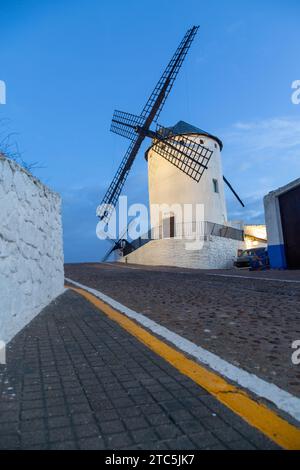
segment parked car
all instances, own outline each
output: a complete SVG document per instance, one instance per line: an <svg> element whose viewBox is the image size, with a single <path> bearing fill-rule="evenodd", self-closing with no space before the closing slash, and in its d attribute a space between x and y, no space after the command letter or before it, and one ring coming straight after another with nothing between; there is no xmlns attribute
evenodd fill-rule
<svg viewBox="0 0 300 470"><path fill-rule="evenodd" d="M242 251L235 260L234 265L239 268L246 267L253 269L264 269L268 268L269 264L268 252L266 247L260 247L258 248L253 248Z"/></svg>

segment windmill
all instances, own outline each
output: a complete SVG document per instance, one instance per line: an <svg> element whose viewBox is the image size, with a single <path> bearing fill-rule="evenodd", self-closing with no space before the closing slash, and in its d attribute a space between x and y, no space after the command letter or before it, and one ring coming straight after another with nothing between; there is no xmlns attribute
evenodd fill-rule
<svg viewBox="0 0 300 470"><path fill-rule="evenodd" d="M179 136L172 133L172 128L163 127L157 123L158 119L184 60L199 28L198 26L194 26L187 31L145 105L140 115L136 115L116 110L113 115L111 131L130 140L128 149L101 203L97 209L96 214L104 223L108 222L117 203L130 170L145 138L153 139L155 151L166 160L195 181L199 182L210 161L213 151L205 146L186 136ZM243 207L243 203L226 178L223 177L225 182ZM150 129L152 123L156 124L155 130Z"/></svg>

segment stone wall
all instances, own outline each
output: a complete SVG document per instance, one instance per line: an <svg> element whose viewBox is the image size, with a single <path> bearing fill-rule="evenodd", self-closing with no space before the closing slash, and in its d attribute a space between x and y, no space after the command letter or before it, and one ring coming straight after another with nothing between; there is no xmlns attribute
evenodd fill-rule
<svg viewBox="0 0 300 470"><path fill-rule="evenodd" d="M0 340L7 342L24 326L58 295L63 292L64 279L62 237L61 210L61 197L49 189L13 161L7 159L0 155Z"/></svg>
<svg viewBox="0 0 300 470"><path fill-rule="evenodd" d="M150 241L146 244L125 257L121 257L119 261L135 264L162 266L173 266L197 269L226 269L232 267L234 260L237 255L238 249L244 247L244 243L236 240L214 236L210 236L204 243L202 250L186 250L186 240L180 240L175 238L154 240Z"/></svg>

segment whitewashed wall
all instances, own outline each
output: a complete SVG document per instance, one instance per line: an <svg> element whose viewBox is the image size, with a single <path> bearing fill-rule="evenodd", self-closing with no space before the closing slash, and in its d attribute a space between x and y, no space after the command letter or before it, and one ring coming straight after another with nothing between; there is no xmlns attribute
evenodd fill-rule
<svg viewBox="0 0 300 470"><path fill-rule="evenodd" d="M167 239L153 240L133 252L125 257L120 258L120 262L126 262L136 264L159 266L172 266L196 269L227 269L232 267L234 260L237 255L238 248L244 248L244 243L236 240L226 238L211 236L204 244L201 250L190 251L185 249L186 240Z"/></svg>
<svg viewBox="0 0 300 470"><path fill-rule="evenodd" d="M264 204L268 243L268 251L271 267L275 269L287 269L287 264L285 250L280 208L279 199L280 196L299 186L300 186L300 177L290 183L267 194L264 198Z"/></svg>
<svg viewBox="0 0 300 470"><path fill-rule="evenodd" d="M58 295L63 292L64 279L62 239L61 208L61 199L59 195L53 192L14 162L6 159L0 155L0 340L7 342L24 326Z"/></svg>

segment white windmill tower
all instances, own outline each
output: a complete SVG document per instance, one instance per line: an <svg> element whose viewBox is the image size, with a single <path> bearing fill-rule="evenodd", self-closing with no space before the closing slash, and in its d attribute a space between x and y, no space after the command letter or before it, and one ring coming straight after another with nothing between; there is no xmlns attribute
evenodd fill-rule
<svg viewBox="0 0 300 470"><path fill-rule="evenodd" d="M148 161L148 174L149 196L150 207L164 206L174 207L179 204L184 211L184 205L191 205L202 204L204 209L204 220L218 224L223 225L227 223L227 215L224 191L224 184L220 151L221 152L223 145L220 139L202 130L183 121L179 121L175 126L169 128L173 140L175 135L179 140L182 138L203 146L211 151L211 155L205 169L201 175L197 173L193 174L196 164L191 163L191 172L186 174L192 178L187 178L187 176L180 167L173 165L159 154L155 144L148 149L145 156ZM153 219L151 226L156 225ZM201 176L201 183L198 182Z"/></svg>

